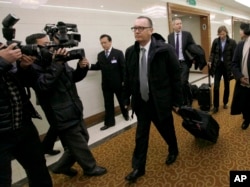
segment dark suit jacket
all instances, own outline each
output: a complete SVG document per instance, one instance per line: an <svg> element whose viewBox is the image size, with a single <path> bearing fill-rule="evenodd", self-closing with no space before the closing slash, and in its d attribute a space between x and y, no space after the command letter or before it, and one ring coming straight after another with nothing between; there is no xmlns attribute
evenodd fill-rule
<svg viewBox="0 0 250 187"><path fill-rule="evenodd" d="M102 87L113 89L120 89L122 85L124 78L124 70L125 62L124 55L122 51L114 48L113 47L107 59L104 51L100 52L97 57L97 61L96 64L91 64L91 66L90 70L101 70L102 74Z"/></svg>
<svg viewBox="0 0 250 187"><path fill-rule="evenodd" d="M192 62L187 59L189 59L187 55L185 54L185 50L187 50L188 46L192 44L195 44L194 40L190 32L186 31L181 31L182 33L182 51L185 59L188 63L188 64L190 68L192 66ZM173 32L168 35L168 43L172 45L175 49L175 40L174 36L175 38L174 32Z"/></svg>

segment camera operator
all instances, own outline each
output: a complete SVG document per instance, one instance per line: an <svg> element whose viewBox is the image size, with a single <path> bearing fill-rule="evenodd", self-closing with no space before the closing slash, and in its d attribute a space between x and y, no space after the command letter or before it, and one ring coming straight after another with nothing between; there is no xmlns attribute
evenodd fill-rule
<svg viewBox="0 0 250 187"><path fill-rule="evenodd" d="M13 157L22 165L26 172L30 187L52 187L52 182L47 167L38 133L31 119L35 111L31 104L21 81L22 78L17 70L15 62L22 57L21 49L15 49L17 43L13 43L7 47L0 44L0 86L1 90L0 99L1 106L0 107L0 159L0 187L11 187L11 161ZM21 63L20 66L26 68L30 64Z"/></svg>
<svg viewBox="0 0 250 187"><path fill-rule="evenodd" d="M76 161L81 166L84 171L84 174L90 176L96 176L104 174L108 171L105 168L98 166L88 146L89 135L83 119L83 106L77 92L76 83L82 80L86 75L88 71L86 64L85 59L79 60L76 69L71 68L66 61L63 60L68 54L65 48L60 48L54 52L51 62L48 58L39 60L37 59L27 71L26 75L36 93L41 106L50 124L54 126L58 132L60 139L67 148L61 158L55 163L51 169L54 173L72 176L76 175L77 171L71 168ZM33 40L39 45L45 41L49 42L47 34L32 34L26 38L26 43L31 44Z"/></svg>

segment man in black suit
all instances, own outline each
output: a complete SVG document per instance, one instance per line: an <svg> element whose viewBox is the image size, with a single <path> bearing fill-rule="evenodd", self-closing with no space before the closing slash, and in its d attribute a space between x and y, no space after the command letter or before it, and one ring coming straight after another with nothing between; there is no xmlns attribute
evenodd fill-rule
<svg viewBox="0 0 250 187"><path fill-rule="evenodd" d="M145 169L148 146L151 121L154 124L162 137L168 145L168 155L165 163L169 165L175 162L179 152L175 133L172 110L178 111L179 106L182 104L181 79L180 77L181 69L173 47L165 42L161 35L154 33L153 35L153 26L152 21L149 17L141 16L136 19L133 27L131 28L134 33L136 43L126 50L125 56L126 62L126 69L123 94L124 101L127 107L130 103L130 97L132 94L131 103L132 109L135 113L137 117L136 142L132 162L133 171L124 178L132 183L134 181L139 177L145 174Z"/></svg>
<svg viewBox="0 0 250 187"><path fill-rule="evenodd" d="M189 69L190 69L192 65L192 61L189 60L187 54L186 56L185 50L187 50L188 46L195 43L191 33L187 31L182 31L182 20L179 18L174 18L172 22L172 24L174 32L170 33L168 36L168 43L172 45L175 48L178 59L181 65L182 70L181 74L183 93L184 105L191 105L192 103L192 97L188 80L189 80Z"/></svg>
<svg viewBox="0 0 250 187"><path fill-rule="evenodd" d="M120 106L121 112L125 120L129 120L128 110L124 107L121 96L123 82L124 76L124 70L125 62L123 52L119 50L112 47L112 37L106 34L100 35L100 42L104 50L99 53L98 55L96 64L89 65L90 70L101 70L102 74L102 87L104 99L105 111L105 117L104 126L100 130L105 130L115 125L115 119L114 98L114 94L116 95L118 102Z"/></svg>

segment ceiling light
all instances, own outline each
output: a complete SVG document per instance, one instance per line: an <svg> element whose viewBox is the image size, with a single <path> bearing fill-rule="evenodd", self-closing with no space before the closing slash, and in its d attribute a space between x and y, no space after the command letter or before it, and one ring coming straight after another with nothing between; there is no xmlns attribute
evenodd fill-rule
<svg viewBox="0 0 250 187"><path fill-rule="evenodd" d="M46 4L47 0L11 0L12 3L18 5L22 8L28 8L35 9L42 5Z"/></svg>
<svg viewBox="0 0 250 187"><path fill-rule="evenodd" d="M235 0L235 2L239 3L245 6L250 7L250 1L248 0Z"/></svg>
<svg viewBox="0 0 250 187"><path fill-rule="evenodd" d="M152 7L145 9L142 10L142 12L148 16L155 18L167 17L166 16L166 11L167 13L166 8L165 6L152 6Z"/></svg>
<svg viewBox="0 0 250 187"><path fill-rule="evenodd" d="M230 25L231 25L232 21L231 19L225 19L224 22L225 24Z"/></svg>

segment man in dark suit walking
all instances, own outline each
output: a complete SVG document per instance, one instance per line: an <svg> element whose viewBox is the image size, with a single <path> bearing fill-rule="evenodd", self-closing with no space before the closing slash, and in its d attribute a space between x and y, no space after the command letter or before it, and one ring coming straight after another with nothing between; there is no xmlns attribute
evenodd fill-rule
<svg viewBox="0 0 250 187"><path fill-rule="evenodd" d="M172 45L175 49L179 61L181 65L182 70L181 74L182 88L183 93L184 105L191 105L192 103L192 98L189 84L188 79L189 81L189 69L190 69L192 65L192 61L189 60L187 54L186 56L185 50L187 50L188 46L195 43L191 33L187 31L182 31L182 20L179 18L174 18L172 22L172 24L174 32L170 33L168 36L168 43Z"/></svg>
<svg viewBox="0 0 250 187"><path fill-rule="evenodd" d="M99 53L98 55L96 64L89 65L89 70L101 70L102 74L102 87L104 99L105 111L105 117L104 126L100 130L105 130L115 125L115 119L114 98L114 94L116 95L118 102L120 106L121 112L125 120L129 120L128 110L124 107L121 96L124 74L125 59L124 58L123 52L119 50L112 47L112 37L106 34L100 35L100 42L104 50Z"/></svg>
<svg viewBox="0 0 250 187"><path fill-rule="evenodd" d="M131 106L137 117L137 125L135 142L136 143L133 155L132 164L133 171L124 178L132 183L134 181L139 177L145 174L145 169L147 154L151 121L155 125L160 134L168 146L168 155L165 163L168 165L172 164L176 159L178 155L178 148L173 119L172 110L178 111L178 107L182 104L181 79L180 77L181 69L173 47L165 42L164 38L160 35L156 33L153 34L153 24L151 19L145 16L141 16L136 19L133 27L131 28L134 33L136 43L126 50L125 56L126 62L126 69L123 94L124 101L126 105L130 105L130 97L132 94L131 102Z"/></svg>

